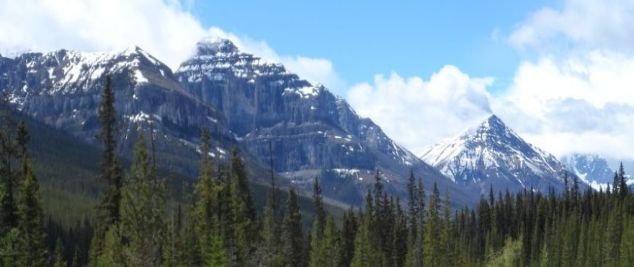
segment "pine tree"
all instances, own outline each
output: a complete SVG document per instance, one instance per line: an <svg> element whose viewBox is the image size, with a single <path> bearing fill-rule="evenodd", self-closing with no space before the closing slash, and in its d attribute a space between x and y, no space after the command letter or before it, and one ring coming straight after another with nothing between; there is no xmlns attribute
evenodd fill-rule
<svg viewBox="0 0 634 267"><path fill-rule="evenodd" d="M321 189L318 178L315 178L313 185L313 204L314 212L312 229L310 249L312 249L311 254L310 252L311 257L315 255L316 249L318 250L321 244L324 233L325 222L326 218L326 214L324 209L323 202L321 194Z"/></svg>
<svg viewBox="0 0 634 267"><path fill-rule="evenodd" d="M427 211L425 228L424 251L424 262L426 266L441 266L442 249L440 244L437 239L437 234L440 233L441 228L439 215L440 211L440 194L437 185L434 183L432 194L429 199L429 203Z"/></svg>
<svg viewBox="0 0 634 267"><path fill-rule="evenodd" d="M140 134L135 145L134 150L135 154L129 182L125 186L123 192L123 197L121 203L121 229L125 242L124 254L126 259L127 264L134 266L154 266L159 265L162 259L161 248L165 234L165 230L163 221L165 213L166 197L164 182L156 177L156 173L150 161L144 136Z"/></svg>
<svg viewBox="0 0 634 267"><path fill-rule="evenodd" d="M23 143L24 148L21 153L21 167L22 180L21 191L18 200L18 240L21 253L17 261L21 266L42 266L46 265L46 258L47 252L44 243L45 234L43 227L43 213L41 205L39 185L32 168L29 156L26 151L26 141L28 141L28 132L23 122L19 128L17 140Z"/></svg>
<svg viewBox="0 0 634 267"><path fill-rule="evenodd" d="M220 189L223 185L221 181L214 182L213 177L213 165L210 155L209 142L209 135L207 130L203 129L201 135L201 161L200 174L194 189L196 194L193 215L196 231L199 241L199 247L202 251L200 253L203 258L210 258L208 254L213 252L211 248L211 242L214 237L212 230L214 223L218 224L219 210L220 210L218 197Z"/></svg>
<svg viewBox="0 0 634 267"><path fill-rule="evenodd" d="M351 266L359 267L364 266L386 266L386 260L379 245L379 237L376 233L375 218L376 211L375 204L372 193L368 191L366 198L365 212L360 217L360 224L357 231L354 248L354 255L351 262ZM375 183L375 194L377 191L377 187Z"/></svg>
<svg viewBox="0 0 634 267"><path fill-rule="evenodd" d="M18 175L14 172L12 164L17 156L16 153L15 141L13 137L13 131L15 128L15 124L11 118L10 113L11 113L8 100L8 95L4 94L0 100L0 237L5 235L13 228L17 226L18 220L16 198L16 188Z"/></svg>
<svg viewBox="0 0 634 267"><path fill-rule="evenodd" d="M313 232L312 237L314 240L318 240L322 237L325 225L326 217L326 212L324 207L321 187L318 178L314 178L313 191L314 213L313 228Z"/></svg>
<svg viewBox="0 0 634 267"><path fill-rule="evenodd" d="M251 195L244 163L235 148L232 152L231 166L230 168L231 178L230 193L231 197L232 219L233 226L232 233L233 251L235 263L240 266L246 265L252 251L256 236L256 214L254 204Z"/></svg>
<svg viewBox="0 0 634 267"><path fill-rule="evenodd" d="M344 215L340 241L341 245L340 256L340 262L339 266L349 266L351 262L354 255L355 247L355 242L358 225L357 219L355 215L354 211L351 206L348 211Z"/></svg>
<svg viewBox="0 0 634 267"><path fill-rule="evenodd" d="M96 249L101 246L99 240L103 235L109 226L118 222L120 218L121 189L123 184L122 174L116 154L117 145L115 140L116 128L116 112L114 106L115 96L110 75L106 77L104 90L101 97L101 103L99 109L99 118L102 128L98 136L103 145L103 149L101 161L101 174L99 180L107 184L98 208L98 224L96 236L98 240Z"/></svg>
<svg viewBox="0 0 634 267"><path fill-rule="evenodd" d="M208 248L209 252L205 254L205 266L214 267L219 267L228 266L228 259L224 242L224 237L223 232L220 228L222 227L218 223L214 223L213 228L211 233L210 244L207 248Z"/></svg>
<svg viewBox="0 0 634 267"><path fill-rule="evenodd" d="M298 200L298 196L294 189L289 190L288 208L283 222L283 231L282 236L284 259L285 257L285 266L305 266L305 259L303 256L304 246L303 248L304 238L302 228L301 215Z"/></svg>
<svg viewBox="0 0 634 267"><path fill-rule="evenodd" d="M340 261L339 257L341 256L339 238L338 239L339 234L336 228L333 218L329 216L326 221L323 236L318 242L314 242L311 250L309 266L314 267L333 267L340 266Z"/></svg>
<svg viewBox="0 0 634 267"><path fill-rule="evenodd" d="M283 266L283 256L280 251L281 218L280 205L280 190L276 183L273 161L272 143L269 141L269 151L270 157L269 166L270 186L267 191L266 202L263 213L261 234L263 242L263 245L260 250L260 255L263 265L268 266Z"/></svg>

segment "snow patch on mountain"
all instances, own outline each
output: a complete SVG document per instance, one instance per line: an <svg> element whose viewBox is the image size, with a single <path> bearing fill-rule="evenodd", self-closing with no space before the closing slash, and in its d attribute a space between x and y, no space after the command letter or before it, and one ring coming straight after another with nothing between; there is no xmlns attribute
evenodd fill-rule
<svg viewBox="0 0 634 267"><path fill-rule="evenodd" d="M476 127L468 129L465 133L430 147L421 157L426 162L437 168L456 183L471 184L477 184L487 190L484 185L500 187L513 190L534 188L541 191L547 190L548 186L559 186L564 169L560 162L552 155L524 141L521 137L508 127L496 115L492 115Z"/></svg>

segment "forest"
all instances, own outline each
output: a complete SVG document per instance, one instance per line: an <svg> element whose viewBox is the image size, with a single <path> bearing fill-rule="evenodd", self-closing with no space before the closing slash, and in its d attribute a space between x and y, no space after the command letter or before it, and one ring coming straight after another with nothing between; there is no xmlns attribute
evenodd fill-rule
<svg viewBox="0 0 634 267"><path fill-rule="evenodd" d="M238 150L233 150L227 162L215 161L210 155L210 138L206 129L201 132L200 174L180 201L171 200L166 179L158 170L152 151L153 138L140 133L137 139L131 165L123 164L116 152L117 118L114 106L114 94L109 82L106 82L99 111L101 130L98 137L102 145L99 182L103 185L93 218L69 225L57 222L44 212L39 181L35 174L29 149L30 135L25 123L9 123L9 116L2 116L0 135L0 266L631 266L634 256L634 199L625 181L626 174L622 166L615 175L613 185L604 191L581 190L577 178L564 176L565 191L543 193L530 190L514 193L491 190L474 208L465 207L460 209L450 206L450 197L435 186L429 190L423 189L421 178L411 173L407 184L408 198L401 199L390 196L384 189L385 182L380 172L376 172L374 185L366 194L363 207L350 207L341 217L330 214L325 207L318 176L314 180L311 217L300 208L298 192L291 187L285 193L272 170L264 209L258 208L245 164Z"/></svg>

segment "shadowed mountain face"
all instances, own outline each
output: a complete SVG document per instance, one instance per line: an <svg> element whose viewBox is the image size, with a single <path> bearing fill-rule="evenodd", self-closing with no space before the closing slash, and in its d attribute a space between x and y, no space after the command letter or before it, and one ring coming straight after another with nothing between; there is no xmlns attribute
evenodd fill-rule
<svg viewBox="0 0 634 267"><path fill-rule="evenodd" d="M471 185L477 185L482 193L487 193L492 186L494 190L508 190L514 192L525 189L532 189L547 193L550 187L558 191L563 189L563 179L564 175L572 176L555 157L528 143L509 128L496 115L492 115L476 127L468 130L459 136L431 147L422 155L422 159L436 167L444 174L452 179L456 184Z"/></svg>
<svg viewBox="0 0 634 267"><path fill-rule="evenodd" d="M438 183L440 190L449 193L453 201L461 205L470 203L477 198L477 193L471 189L456 185L436 170L393 141L371 120L359 117L344 100L331 94L325 87L311 83L286 70L282 65L268 62L250 54L242 53L228 40L198 43L196 54L182 64L175 73L157 59L137 47L117 53L81 53L64 50L48 53L27 53L14 58L0 58L0 87L16 108L31 117L94 144L100 126L97 115L106 75L112 75L119 124L121 152L129 156L133 142L139 131L153 135L157 157L165 167L192 176L197 173L199 132L203 128L211 129L214 142L213 157L226 159L230 148L239 146L250 163L261 170L253 179L269 181L260 166L268 166L272 157L273 169L286 178L282 181L309 192L313 178L320 176L326 197L348 203L360 203L365 192L374 181L373 176L377 169L384 175L388 191L404 196L406 178L411 170L421 177L427 189L431 189L434 182Z"/></svg>

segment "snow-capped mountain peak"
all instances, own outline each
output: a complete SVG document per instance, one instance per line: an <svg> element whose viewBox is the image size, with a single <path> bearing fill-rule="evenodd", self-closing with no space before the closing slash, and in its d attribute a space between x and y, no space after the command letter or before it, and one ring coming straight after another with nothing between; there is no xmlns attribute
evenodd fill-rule
<svg viewBox="0 0 634 267"><path fill-rule="evenodd" d="M497 115L492 115L481 123L458 136L429 148L421 157L426 162L436 167L444 174L457 183L476 184L480 186L482 191L488 190L490 185L501 190L508 189L512 191L516 190L533 188L537 190L544 191L553 186L558 189L561 184L561 178L565 171L562 164L553 156L530 144L524 140L504 123Z"/></svg>

